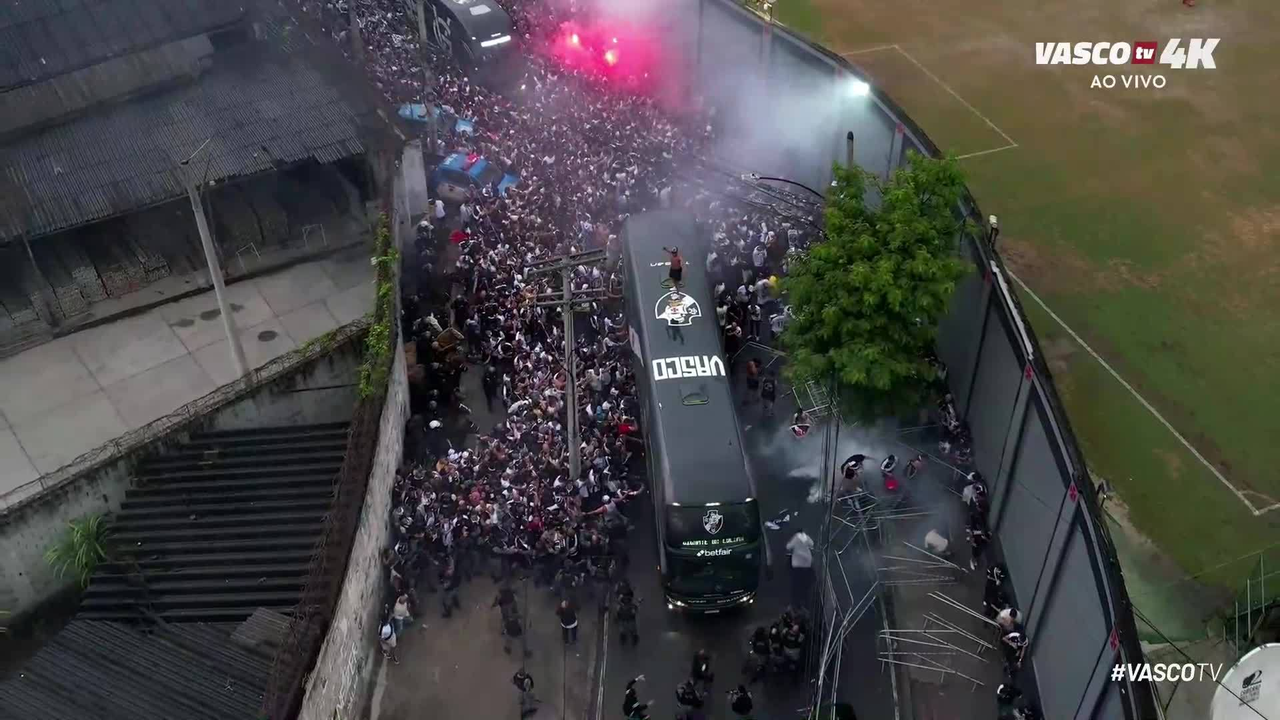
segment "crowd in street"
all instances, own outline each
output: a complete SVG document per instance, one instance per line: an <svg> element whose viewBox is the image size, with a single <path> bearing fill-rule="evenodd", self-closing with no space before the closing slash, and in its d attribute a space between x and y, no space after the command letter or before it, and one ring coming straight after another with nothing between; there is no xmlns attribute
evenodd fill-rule
<svg viewBox="0 0 1280 720"><path fill-rule="evenodd" d="M695 110L677 114L586 72L567 70L536 51L528 54L522 78L503 95L469 78L443 56L429 60L433 87L426 90L414 19L400 0L338 0L301 3L350 55L354 20L370 80L389 103L426 102L476 122L474 135L444 135L449 150L485 158L521 178L501 195L491 187L473 188L456 209L436 199L404 264L415 292L403 297L403 334L410 353L411 419L406 429L404 462L394 488L395 545L383 555L394 598L379 634L384 652L394 660L398 638L435 593L444 618L460 608L464 581L487 572L498 585L505 648L509 651L525 626L511 582L519 576L553 589L561 599L556 612L566 645L577 641L579 589L606 588L622 643L639 644L634 594L621 578L627 562L627 501L645 491L631 460L642 445L624 319L612 290L618 287L616 262L575 266L569 273L575 290L596 289L600 299L578 309L572 369L565 364L565 308L545 301L560 290L560 272L532 273L535 264L591 249L616 249L622 224L634 212L678 203L693 210L714 240L706 262L730 366L748 342L767 343L782 332L791 314L779 297L778 282L793 257L818 238L813 226L789 213L755 209L706 185L684 183L678 162L705 156L714 134L709 117ZM745 684L728 690L730 708L745 718L751 711L750 684L773 672L798 673L810 629L802 613L787 613L771 626L756 628L749 639ZM536 50L575 10L540 0L503 0L524 46ZM989 597L1012 676L1026 648L1017 612L995 594L1005 579L989 570ZM700 653L675 698L686 715L698 717L711 684L710 657ZM745 364L747 390L771 414L778 379L753 360ZM984 494L968 502L975 567L987 538ZM536 712L533 677L523 668L512 680L520 691L522 712ZM623 709L627 718L649 717L635 690L642 676L629 683ZM480 402L503 419L491 427L477 427L470 417ZM479 373L484 397L465 397L461 383L465 373ZM568 446L568 413L574 413L581 442ZM792 430L802 437L811 422L798 412ZM577 407L567 407L569 382L576 382ZM570 473L571 455L576 455L581 472ZM452 288L447 297L429 288Z"/></svg>

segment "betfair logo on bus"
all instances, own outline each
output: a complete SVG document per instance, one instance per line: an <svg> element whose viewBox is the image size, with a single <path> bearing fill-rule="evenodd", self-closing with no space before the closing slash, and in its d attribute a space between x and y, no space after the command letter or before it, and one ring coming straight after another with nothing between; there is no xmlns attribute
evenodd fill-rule
<svg viewBox="0 0 1280 720"><path fill-rule="evenodd" d="M1155 65L1160 43L1155 40L1127 42L1036 42L1036 65L1089 65L1100 66ZM1213 54L1221 38L1190 38L1184 46L1181 38L1172 38L1166 42L1159 54L1158 64L1173 70L1194 69L1214 70L1216 66ZM1113 89L1163 89L1168 84L1163 74L1094 74L1090 88Z"/></svg>

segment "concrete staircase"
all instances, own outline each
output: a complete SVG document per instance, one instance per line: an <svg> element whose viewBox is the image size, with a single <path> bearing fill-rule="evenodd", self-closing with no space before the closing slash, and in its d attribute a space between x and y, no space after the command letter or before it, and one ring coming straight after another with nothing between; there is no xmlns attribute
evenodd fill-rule
<svg viewBox="0 0 1280 720"><path fill-rule="evenodd" d="M113 520L111 540L117 557L93 574L77 617L89 620L139 620L156 617L172 622L234 622L246 619L259 607L289 614L299 600L312 554L330 508L336 479L346 450L347 426L332 424L197 433L176 450L143 460L136 481Z"/></svg>

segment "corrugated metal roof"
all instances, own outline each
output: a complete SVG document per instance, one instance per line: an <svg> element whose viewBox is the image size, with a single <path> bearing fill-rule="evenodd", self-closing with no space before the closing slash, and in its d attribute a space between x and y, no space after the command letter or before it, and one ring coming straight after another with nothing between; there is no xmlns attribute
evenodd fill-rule
<svg viewBox="0 0 1280 720"><path fill-rule="evenodd" d="M301 59L281 56L256 46L251 49L216 54L214 68L197 84L125 104L17 140L0 152L0 186L8 197L0 206L0 243L24 234L39 236L175 198L186 192L177 165L208 139L212 139L198 160L200 172L212 182L268 171L277 164L311 160L326 163L364 152L354 106L330 83Z"/></svg>
<svg viewBox="0 0 1280 720"><path fill-rule="evenodd" d="M145 629L112 622L73 620L21 669L0 683L0 718L30 720L176 720L253 720L259 713L274 649L269 647L245 648L231 640L236 624L161 624Z"/></svg>
<svg viewBox="0 0 1280 720"><path fill-rule="evenodd" d="M34 132L38 125L49 124L69 114L179 78L198 76L203 60L213 53L212 44L207 35L196 35L154 49L118 57L98 64L0 94L0 136L17 135L19 131Z"/></svg>
<svg viewBox="0 0 1280 720"><path fill-rule="evenodd" d="M244 16L244 6L235 0L7 0L0 4L0 90L6 90L86 67L110 58L147 49L234 23Z"/></svg>

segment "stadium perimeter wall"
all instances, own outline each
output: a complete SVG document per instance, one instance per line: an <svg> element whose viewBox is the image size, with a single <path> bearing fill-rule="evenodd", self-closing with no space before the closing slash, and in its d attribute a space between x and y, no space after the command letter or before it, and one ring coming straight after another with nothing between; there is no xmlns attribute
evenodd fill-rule
<svg viewBox="0 0 1280 720"><path fill-rule="evenodd" d="M973 263L973 271L961 282L940 331L938 353L949 368L948 381L972 430L975 461L991 488L992 523L1009 568L1019 607L1026 613L1032 671L1036 673L1045 717L1077 720L1158 717L1152 689L1147 683L1111 682L1109 672L1114 663L1142 661L1138 637L1115 550L1101 517L1094 487L1036 339L1007 278L1002 258L983 237L958 237L958 250ZM829 185L832 163L846 161L846 132L854 133L854 158L861 167L886 177L904 161L908 149L933 157L942 152L894 101L874 87L866 97L848 93L850 82L871 80L849 61L757 16L729 0L689 0L696 8L696 22L680 24L697 50L691 68L723 118L751 118L748 123L723 128L729 142L722 155L758 159L750 171L791 178L817 188ZM971 196L957 209L983 228L986 219Z"/></svg>

